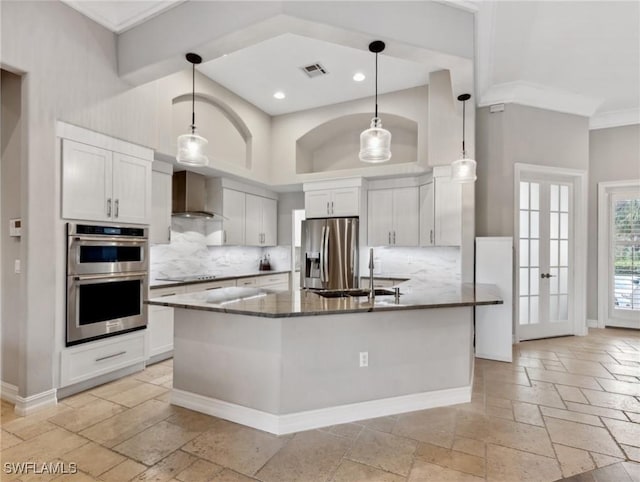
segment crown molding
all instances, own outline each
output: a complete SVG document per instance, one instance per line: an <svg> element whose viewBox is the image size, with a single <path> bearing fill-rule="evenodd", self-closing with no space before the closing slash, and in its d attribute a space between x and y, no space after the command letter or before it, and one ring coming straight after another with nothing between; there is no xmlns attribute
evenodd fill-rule
<svg viewBox="0 0 640 482"><path fill-rule="evenodd" d="M119 18L117 11L113 9L109 11L105 9L102 2L94 2L83 0L61 0L66 4L114 33L119 34L144 22L157 15L186 1L187 0L160 0L153 2L145 2L150 4L145 8L131 14L124 18Z"/></svg>
<svg viewBox="0 0 640 482"><path fill-rule="evenodd" d="M475 1L467 0L436 0L436 2L468 12L475 13L479 11L479 5Z"/></svg>
<svg viewBox="0 0 640 482"><path fill-rule="evenodd" d="M515 103L543 109L588 117L591 117L602 102L602 99L585 96L571 92L542 85L523 81L513 81L494 85L481 95L478 105L480 107L501 103Z"/></svg>
<svg viewBox="0 0 640 482"><path fill-rule="evenodd" d="M640 124L640 108L633 108L631 109L627 109L604 112L595 114L590 118L589 129L591 130Z"/></svg>

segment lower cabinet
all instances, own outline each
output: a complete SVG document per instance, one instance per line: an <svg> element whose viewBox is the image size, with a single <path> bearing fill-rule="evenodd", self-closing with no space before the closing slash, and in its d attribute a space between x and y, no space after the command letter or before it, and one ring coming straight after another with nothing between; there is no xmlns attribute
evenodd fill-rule
<svg viewBox="0 0 640 482"><path fill-rule="evenodd" d="M145 329L128 334L109 338L64 349L61 353L61 361L60 384L62 388L87 380L145 361Z"/></svg>
<svg viewBox="0 0 640 482"><path fill-rule="evenodd" d="M147 339L148 345L148 349L147 354L148 358L154 358L164 354L170 355L173 349L174 308L159 306L149 306L148 311L148 328L147 326L148 335Z"/></svg>

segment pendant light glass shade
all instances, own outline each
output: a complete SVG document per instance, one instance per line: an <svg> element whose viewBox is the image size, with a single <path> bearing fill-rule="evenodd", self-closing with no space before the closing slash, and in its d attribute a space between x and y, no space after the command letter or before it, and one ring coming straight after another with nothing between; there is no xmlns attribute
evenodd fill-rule
<svg viewBox="0 0 640 482"><path fill-rule="evenodd" d="M371 121L370 128L362 132L360 136L360 147L359 158L362 162L375 163L379 163L389 161L392 155L390 150L391 138L391 133L382 127L382 122L378 115L377 91L378 81L378 54L384 50L385 46L384 42L380 41L374 41L368 46L371 52L376 54L375 61L375 114Z"/></svg>
<svg viewBox="0 0 640 482"><path fill-rule="evenodd" d="M379 163L388 161L391 157L390 145L391 141L391 133L382 127L382 121L377 117L373 117L370 128L362 132L360 136L360 148L359 157L362 162Z"/></svg>
<svg viewBox="0 0 640 482"><path fill-rule="evenodd" d="M203 153L208 142L205 138L197 134L196 128L192 128L192 133L180 135L177 141L177 161L183 164L193 166L204 166L208 165L208 157Z"/></svg>
<svg viewBox="0 0 640 482"><path fill-rule="evenodd" d="M199 55L192 53L187 53L186 60L192 64L192 122L190 126L191 132L186 134L180 135L177 140L177 153L176 158L179 163L191 166L204 166L208 165L208 157L203 153L208 142L205 138L197 134L195 123L195 65L200 64L202 60Z"/></svg>
<svg viewBox="0 0 640 482"><path fill-rule="evenodd" d="M477 179L476 172L476 161L472 159L467 158L463 158L455 161L451 164L451 173L452 181L458 182L462 183L473 182Z"/></svg>
<svg viewBox="0 0 640 482"><path fill-rule="evenodd" d="M463 103L463 125L462 148L462 158L451 163L451 180L454 182L463 183L467 183L476 181L476 161L466 157L465 138L466 101L470 99L470 94L461 94L457 99Z"/></svg>

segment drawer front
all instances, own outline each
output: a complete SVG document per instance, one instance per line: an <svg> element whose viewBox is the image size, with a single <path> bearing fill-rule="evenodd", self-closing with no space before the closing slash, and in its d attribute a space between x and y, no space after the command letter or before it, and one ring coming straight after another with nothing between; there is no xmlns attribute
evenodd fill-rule
<svg viewBox="0 0 640 482"><path fill-rule="evenodd" d="M61 354L61 387L67 386L105 374L140 362L145 360L145 330L128 335L125 335L102 341L94 342L63 350Z"/></svg>
<svg viewBox="0 0 640 482"><path fill-rule="evenodd" d="M282 274L267 275L259 277L259 286L264 287L272 286L277 285L283 285L288 287L289 279L289 275L286 273L280 273Z"/></svg>
<svg viewBox="0 0 640 482"><path fill-rule="evenodd" d="M174 295L181 294L185 293L185 286L177 286L173 287L159 288L149 289L149 298L168 296Z"/></svg>
<svg viewBox="0 0 640 482"><path fill-rule="evenodd" d="M258 286L258 283L259 277L251 277L249 278L243 278L237 279L236 283L238 287L257 286Z"/></svg>

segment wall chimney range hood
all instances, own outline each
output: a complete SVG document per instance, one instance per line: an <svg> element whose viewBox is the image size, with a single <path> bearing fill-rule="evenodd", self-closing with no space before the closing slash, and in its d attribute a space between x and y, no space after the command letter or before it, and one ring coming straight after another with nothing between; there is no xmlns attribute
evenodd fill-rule
<svg viewBox="0 0 640 482"><path fill-rule="evenodd" d="M206 199L205 176L189 171L181 171L173 173L172 180L172 216L192 218L218 219L222 219L222 216L206 209Z"/></svg>

